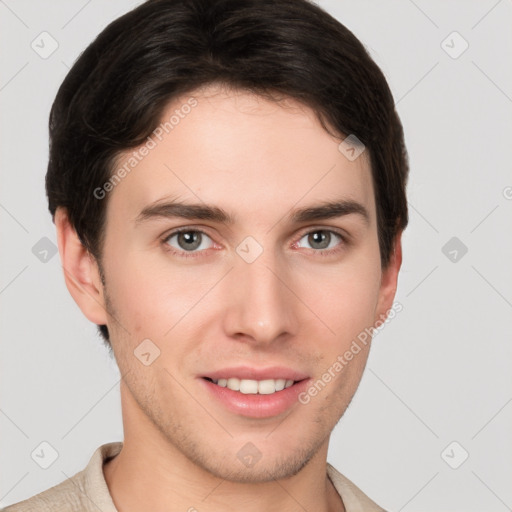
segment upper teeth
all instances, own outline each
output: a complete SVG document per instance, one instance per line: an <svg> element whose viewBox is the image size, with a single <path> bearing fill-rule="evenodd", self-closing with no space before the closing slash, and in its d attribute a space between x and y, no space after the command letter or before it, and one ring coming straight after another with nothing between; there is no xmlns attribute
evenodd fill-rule
<svg viewBox="0 0 512 512"><path fill-rule="evenodd" d="M271 394L277 391L280 391L293 385L294 380L278 379L254 380L246 379L230 378L228 379L217 379L219 380L212 379L214 383L222 387L226 387L232 390L240 392L244 394Z"/></svg>

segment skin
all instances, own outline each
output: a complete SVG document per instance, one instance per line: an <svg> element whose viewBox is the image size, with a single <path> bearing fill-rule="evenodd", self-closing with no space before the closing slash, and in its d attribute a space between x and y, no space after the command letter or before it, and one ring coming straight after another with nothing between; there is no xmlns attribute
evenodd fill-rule
<svg viewBox="0 0 512 512"><path fill-rule="evenodd" d="M367 152L351 162L338 150L339 141L324 130L311 110L291 99L272 102L250 93L211 86L193 92L199 104L109 193L102 262L105 284L101 282L98 264L81 245L62 208L58 210L55 220L67 287L89 321L108 326L114 353L123 378L120 384L125 442L121 453L103 467L106 481L118 511L246 510L250 511L344 510L343 503L325 473L329 436L356 392L368 357L368 343L307 406L297 403L285 414L259 420L234 414L206 395L199 377L212 370L243 364L260 367L282 365L300 370L316 381L347 349L360 332L384 317L393 304L401 261L400 233L388 268L381 270L374 194ZM210 221L160 217L137 222L138 215L147 205L169 199L218 205L236 217L234 225ZM291 210L340 198L355 200L368 209L369 223L357 214L299 224L286 220ZM207 233L191 258L177 237L164 241L172 230L181 226ZM264 252L252 263L247 263L235 250L248 235L258 241ZM133 352L148 337L160 350L160 356L149 366L143 365ZM349 236L347 244L333 234L328 249L319 249L307 234L329 229ZM252 467L243 466L236 454L247 442L255 444L262 458ZM162 118L167 119L187 98L169 104ZM121 166L132 152L128 152L117 161Z"/></svg>

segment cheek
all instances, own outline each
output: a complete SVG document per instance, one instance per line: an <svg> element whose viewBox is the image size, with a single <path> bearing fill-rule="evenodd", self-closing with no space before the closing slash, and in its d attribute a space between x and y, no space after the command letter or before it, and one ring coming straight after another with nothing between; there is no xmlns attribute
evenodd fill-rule
<svg viewBox="0 0 512 512"><path fill-rule="evenodd" d="M371 343L371 337L367 329L373 325L374 316L378 301L380 270L367 265L363 273L360 268L352 268L348 271L339 272L336 276L324 282L323 293L316 292L314 296L310 293L311 304L316 302L319 316L334 333L331 337L328 333L318 344L317 353L319 357L318 378L322 383L317 386L322 391L316 403L318 407L329 409L332 405L332 410L326 413L337 419L348 405L358 386L365 367ZM322 390L325 382L325 392ZM311 392L317 393L316 389Z"/></svg>
<svg viewBox="0 0 512 512"><path fill-rule="evenodd" d="M212 269L207 272L201 271L193 265L187 266L170 262L161 257L155 258L149 257L142 252L131 252L127 258L116 260L121 263L111 266L107 276L107 285L110 298L116 315L135 340L147 338L164 343L172 335L172 331L181 331L194 316L194 309L201 309L201 299L218 280L217 273Z"/></svg>
<svg viewBox="0 0 512 512"><path fill-rule="evenodd" d="M312 288L310 278L304 281L302 287L304 291L305 302L311 304L318 315L334 332L339 345L349 342L367 327L371 326L374 318L377 305L380 283L380 265L367 265L361 260L357 265L345 265L316 281L318 285Z"/></svg>

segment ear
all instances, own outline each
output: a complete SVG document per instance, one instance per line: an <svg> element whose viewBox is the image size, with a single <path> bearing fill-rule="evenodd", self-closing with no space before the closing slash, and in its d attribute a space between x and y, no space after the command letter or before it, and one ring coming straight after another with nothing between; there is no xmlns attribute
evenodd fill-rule
<svg viewBox="0 0 512 512"><path fill-rule="evenodd" d="M85 316L92 322L98 325L106 325L108 316L106 311L100 274L96 260L82 244L75 230L70 223L66 209L58 208L55 214L54 221L56 226L58 246L66 284L71 295Z"/></svg>
<svg viewBox="0 0 512 512"><path fill-rule="evenodd" d="M384 321L387 316L387 312L392 308L394 298L396 293L398 277L402 261L402 254L401 239L402 231L399 231L394 240L393 244L393 248L388 266L382 272L378 303L376 310L376 316L374 322L378 320Z"/></svg>

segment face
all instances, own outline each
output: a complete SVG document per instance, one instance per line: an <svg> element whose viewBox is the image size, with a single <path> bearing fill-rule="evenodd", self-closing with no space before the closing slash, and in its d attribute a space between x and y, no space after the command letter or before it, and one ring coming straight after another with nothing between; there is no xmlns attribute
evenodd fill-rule
<svg viewBox="0 0 512 512"><path fill-rule="evenodd" d="M326 449L330 433L343 414L358 386L367 359L369 343L340 368L335 364L364 329L372 326L390 307L394 293L383 287L377 232L374 192L366 152L352 162L337 149L341 139L332 138L320 125L313 112L290 99L277 104L245 92L227 92L209 86L171 104L161 119L166 122L178 110L179 121L152 138L151 148L109 193L102 264L105 279L104 298L110 315L107 322L114 351L123 379L128 416L142 418L140 435L159 435L195 464L217 476L233 481L267 481L295 474L322 449ZM119 169L134 156L130 150L117 161ZM183 107L191 96L197 102L191 109ZM326 203L338 203L326 214ZM252 455L257 464L245 464ZM183 205L198 205L201 209L187 208Z"/></svg>

